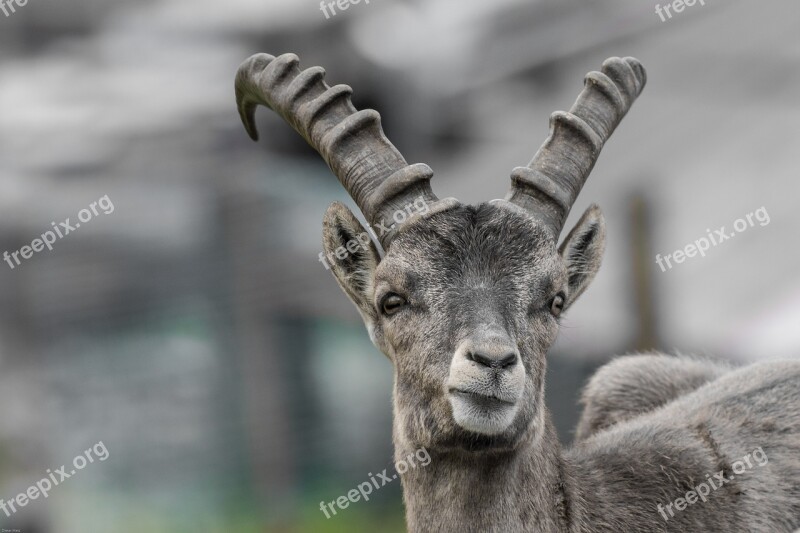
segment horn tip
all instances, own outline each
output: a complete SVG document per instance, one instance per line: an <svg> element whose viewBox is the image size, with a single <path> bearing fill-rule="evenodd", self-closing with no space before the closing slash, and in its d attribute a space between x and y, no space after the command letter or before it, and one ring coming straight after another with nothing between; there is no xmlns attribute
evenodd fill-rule
<svg viewBox="0 0 800 533"><path fill-rule="evenodd" d="M624 57L624 61L627 62L636 75L636 76L639 81L639 92L643 89L646 84L647 80L647 74L646 70L640 61L633 57Z"/></svg>
<svg viewBox="0 0 800 533"><path fill-rule="evenodd" d="M255 115L257 104L251 101L237 98L237 105L242 123L247 133L251 140L255 141L259 141L259 135L255 123Z"/></svg>
<svg viewBox="0 0 800 533"><path fill-rule="evenodd" d="M276 59L274 56L264 53L259 53L251 56L241 63L237 71L235 85L236 101L240 116L245 129L248 135L253 141L257 141L259 137L255 124L255 112L259 101L253 98L253 87L256 78L270 63Z"/></svg>
<svg viewBox="0 0 800 533"><path fill-rule="evenodd" d="M254 119L252 119L244 124L246 132L252 141L257 142L259 139L259 134L255 125Z"/></svg>

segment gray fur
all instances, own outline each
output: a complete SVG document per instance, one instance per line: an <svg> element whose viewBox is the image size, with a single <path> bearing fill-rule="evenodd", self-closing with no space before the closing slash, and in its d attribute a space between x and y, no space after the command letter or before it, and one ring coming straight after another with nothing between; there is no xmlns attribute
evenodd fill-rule
<svg viewBox="0 0 800 533"><path fill-rule="evenodd" d="M672 357L657 353L618 357L598 370L584 389L581 400L584 407L576 432L576 440L583 440L600 430L663 406L674 399L697 389L731 370L728 365L685 356Z"/></svg>

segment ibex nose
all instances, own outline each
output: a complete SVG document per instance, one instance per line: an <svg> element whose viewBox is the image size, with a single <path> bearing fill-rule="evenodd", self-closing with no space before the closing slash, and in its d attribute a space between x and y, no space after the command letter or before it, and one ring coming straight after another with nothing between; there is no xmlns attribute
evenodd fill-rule
<svg viewBox="0 0 800 533"><path fill-rule="evenodd" d="M493 353L489 350L468 350L465 354L468 359L484 366L497 369L504 369L516 364L518 358L516 352L505 352Z"/></svg>
<svg viewBox="0 0 800 533"><path fill-rule="evenodd" d="M490 368L494 370L507 370L516 365L520 358L516 345L506 330L500 326L493 324L480 324L472 329L467 337L461 343L456 352L456 357L462 361L466 360L483 368Z"/></svg>

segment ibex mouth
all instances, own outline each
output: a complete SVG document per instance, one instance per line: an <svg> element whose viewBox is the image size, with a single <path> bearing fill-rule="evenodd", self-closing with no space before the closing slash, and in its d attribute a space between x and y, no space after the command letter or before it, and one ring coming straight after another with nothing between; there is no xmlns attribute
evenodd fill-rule
<svg viewBox="0 0 800 533"><path fill-rule="evenodd" d="M519 402L501 398L493 394L472 392L456 388L449 388L449 400L452 410L455 423L465 430L484 435L498 435L507 429L513 421L519 408Z"/></svg>
<svg viewBox="0 0 800 533"><path fill-rule="evenodd" d="M484 394L476 392L468 391L455 388L452 388L448 391L452 394L464 397L483 407L489 408L498 406L501 404L508 405L512 405L516 402L503 399L497 396L490 394Z"/></svg>

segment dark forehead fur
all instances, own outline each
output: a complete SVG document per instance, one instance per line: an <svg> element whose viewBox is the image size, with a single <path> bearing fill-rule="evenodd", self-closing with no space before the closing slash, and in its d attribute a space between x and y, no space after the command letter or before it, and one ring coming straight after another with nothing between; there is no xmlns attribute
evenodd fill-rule
<svg viewBox="0 0 800 533"><path fill-rule="evenodd" d="M421 275L434 275L450 279L472 277L485 280L500 276L524 279L534 270L543 282L557 282L552 278L560 273L555 262L555 244L535 220L522 214L488 203L476 205L463 205L419 219L404 226L388 250L386 262L405 270L408 283L414 283L414 273Z"/></svg>

